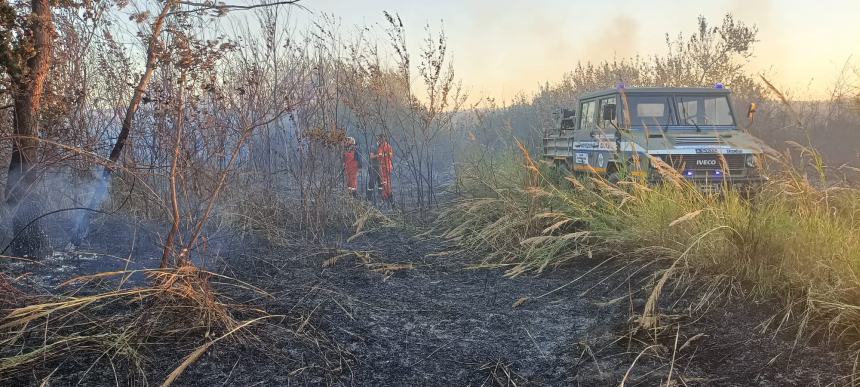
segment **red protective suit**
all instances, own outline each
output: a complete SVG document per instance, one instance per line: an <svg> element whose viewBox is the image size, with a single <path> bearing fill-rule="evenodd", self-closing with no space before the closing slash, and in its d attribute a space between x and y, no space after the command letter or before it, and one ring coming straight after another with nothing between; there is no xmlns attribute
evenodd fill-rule
<svg viewBox="0 0 860 387"><path fill-rule="evenodd" d="M391 180L393 168L393 150L391 146L387 141L383 141L378 146L376 156L379 167L379 173L383 189L382 199L387 201L392 199L392 185Z"/></svg>
<svg viewBox="0 0 860 387"><path fill-rule="evenodd" d="M358 154L355 148L347 151L343 154L344 162L344 172L346 181L346 185L350 193L353 194L357 191L358 181L358 173L360 166L360 162Z"/></svg>

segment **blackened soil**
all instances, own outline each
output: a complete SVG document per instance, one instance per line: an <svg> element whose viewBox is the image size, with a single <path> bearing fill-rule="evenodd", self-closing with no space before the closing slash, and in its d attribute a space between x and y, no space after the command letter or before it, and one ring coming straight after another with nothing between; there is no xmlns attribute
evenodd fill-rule
<svg viewBox="0 0 860 387"><path fill-rule="evenodd" d="M755 304L721 296L722 304L711 303L692 311L705 292L675 290L666 294L662 309L667 315L661 335L650 332L630 332L634 316L642 311L654 272L640 269L642 265L595 258L582 260L538 276L504 277L504 269L474 269L480 257L464 253L449 254L456 247L444 241L417 237L403 231L385 230L361 237L353 242L333 241L327 249L306 246L271 250L226 261L227 272L277 295L263 305L271 314L303 315L313 332L303 338L323 342L312 361L291 356L287 363L258 355L225 350L209 357L205 365L196 367L186 382L204 384L227 382L234 385L275 384L343 384L386 386L429 385L618 385L627 376L626 385L658 385L670 378L677 385L821 385L846 383L838 376L848 374L847 357L809 343L794 344L791 330L762 332L760 324L778 313L773 304ZM404 266L398 270L377 270L382 263ZM296 350L270 345L270 353ZM347 251L357 251L364 259L355 255L341 256ZM523 296L531 299L514 308Z"/></svg>
<svg viewBox="0 0 860 387"><path fill-rule="evenodd" d="M619 385L660 385L671 379L672 385L843 385L850 381L839 377L851 371L845 355L831 351L832 346L807 342L795 343L791 328L762 330L761 323L779 312L775 305L724 297L694 309L706 290L667 290L662 303L664 330L634 332L635 318L643 309L657 267L640 270L640 264L595 258L579 260L545 274L504 278L504 268L473 268L482 259L478 253L457 253L452 243L389 228L350 241L337 237L321 244L301 244L288 247L258 247L224 252L210 267L268 292L267 297L233 287L218 288L225 294L276 316L251 327L254 336L239 344L227 341L215 345L177 380L176 385L210 386L331 385L403 386L408 385ZM148 356L147 383L159 384L189 351L162 345ZM66 368L54 375L55 384L113 385L115 378L106 362L103 370L78 371ZM524 296L530 299L513 307Z"/></svg>

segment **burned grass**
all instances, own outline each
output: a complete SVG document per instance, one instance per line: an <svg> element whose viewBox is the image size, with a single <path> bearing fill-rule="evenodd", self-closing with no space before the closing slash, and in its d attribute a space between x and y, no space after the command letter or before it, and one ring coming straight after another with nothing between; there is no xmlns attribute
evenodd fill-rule
<svg viewBox="0 0 860 387"><path fill-rule="evenodd" d="M298 369L311 358L330 359L330 352L347 359L348 355L312 326L311 315L272 315L259 306L273 296L250 284L221 273L188 265L168 270L158 269L157 255L132 249L125 258L113 257L98 251L120 252L111 244L113 231L122 233L125 224L117 224L94 236L90 251L58 252L41 261L15 261L4 266L4 272L15 274L8 282L16 298L6 298L0 323L0 383L12 385L188 385L224 375L216 372L203 378L188 375L210 363L211 354L237 352L278 358L280 363L294 365ZM276 342L290 342L283 347L299 353L290 353L267 346ZM314 373L328 379L338 374L327 368Z"/></svg>
<svg viewBox="0 0 860 387"><path fill-rule="evenodd" d="M277 318L251 309L240 312L257 316L244 321L235 318L242 305L225 303L225 298L211 287L212 277L219 277L226 285L230 280L188 265L175 270L152 270L145 273L151 280L151 286L123 286L115 279L136 274L131 272L111 272L75 278L57 287L58 293L31 298L25 305L9 310L0 322L2 357L0 374L7 381L22 382L31 377L50 383L53 373L76 360L92 360L87 370L108 364L113 371L114 381L147 380L150 360L169 346L176 350L165 358L184 352L188 354L163 381L162 385L169 385L210 347L220 341L231 341L236 345L252 339L244 329L263 319ZM34 371L46 367L58 367L46 376Z"/></svg>
<svg viewBox="0 0 860 387"><path fill-rule="evenodd" d="M721 304L725 297L714 297L705 305L699 304L709 292L731 292L725 286L681 288L668 285L659 301L660 319L656 328L636 331L654 280L672 261L643 266L639 262L604 256L580 257L575 263L535 276L527 273L505 278L505 267L474 267L482 255L458 249L455 241L390 228L368 232L355 239L350 232L328 242L329 249L310 244L258 253L263 259L244 258L228 261L232 272L277 296L264 305L269 312L289 315L302 310L314 327L352 356L345 371L334 379L334 383L365 385L617 385L626 378L625 385L653 385L667 382L692 385L748 385L752 375L762 381L788 385L839 382L832 370L851 371L843 357L814 340L795 347L789 330L762 334L757 308L775 308L773 302L753 304L741 298L733 298L734 304ZM411 265L411 269L380 273L367 263ZM763 349L723 345L743 340L763 344ZM734 369L725 356L741 359L747 365ZM266 374L259 379L271 378L278 373ZM798 371L792 365L803 364Z"/></svg>
<svg viewBox="0 0 860 387"><path fill-rule="evenodd" d="M205 273L185 273L191 278L206 274L217 301L229 312L229 324L207 324L208 317L192 317L186 312L199 302L160 301L153 295L139 302L128 302L138 294L90 305L95 312L76 316L103 316L68 325L69 329L98 321L98 331L111 333L100 341L63 342L58 334L49 338L59 346L75 344L76 348L31 368L29 373L3 374L12 383L38 385L47 378L53 384L121 385L158 384L176 377L173 385L508 385L651 385L665 383L696 385L746 385L752 383L798 385L838 383L851 366L818 339L795 344L791 330L762 329L761 318L780 308L773 302L755 304L737 295L733 281L701 283L691 287L666 286L659 300L657 325L635 331L654 284L672 260L655 261L645 266L639 261L597 254L570 258L576 263L534 275L528 272L506 278L507 265L475 266L491 251L463 250L457 241L394 227L367 227L358 237L353 227L324 241L269 244L248 240L239 251L224 251ZM136 288L146 288L135 274L85 276L87 287L66 295L80 299L117 290L109 277ZM33 324L27 338L30 348L42 348L44 324ZM29 277L46 289L53 285L56 274L33 272ZM124 324L120 321L158 321L148 330L126 328L146 325ZM66 271L60 261L41 266ZM47 326L60 322L53 313ZM755 349L737 343L755 343ZM25 353L8 346L3 350Z"/></svg>

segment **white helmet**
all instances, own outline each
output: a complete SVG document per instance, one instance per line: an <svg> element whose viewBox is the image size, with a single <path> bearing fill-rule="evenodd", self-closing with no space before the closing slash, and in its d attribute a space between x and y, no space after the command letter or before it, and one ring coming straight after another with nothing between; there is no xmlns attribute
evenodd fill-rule
<svg viewBox="0 0 860 387"><path fill-rule="evenodd" d="M353 137L347 137L347 144L350 145L356 145L357 143L356 139Z"/></svg>

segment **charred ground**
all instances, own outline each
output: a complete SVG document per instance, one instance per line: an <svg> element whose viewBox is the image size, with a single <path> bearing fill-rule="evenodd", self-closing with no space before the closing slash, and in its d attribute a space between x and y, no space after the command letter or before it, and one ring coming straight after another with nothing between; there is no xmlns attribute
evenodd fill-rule
<svg viewBox="0 0 860 387"><path fill-rule="evenodd" d="M227 236L213 239L211 269L264 290L267 296L230 286L217 286L219 291L236 302L280 316L252 328L242 343L217 343L176 382L182 385L616 385L626 378L626 385L655 385L665 381L671 371L674 382L690 385L820 385L848 383L838 378L851 369L839 360L845 358L814 342L795 343L791 328L762 330L763 323L780 311L775 303L755 303L728 296L698 312L690 311L707 290L684 287L664 296L662 306L667 328L659 332L633 332L631 322L644 306L655 268L643 271L639 263L599 258L585 259L542 274L505 278L503 269L474 267L482 260L479 252L462 252L451 242L400 229L383 228L350 241L346 232L319 242L277 246ZM94 231L88 253L59 254L36 265L13 264L7 272L27 273L29 283L49 289L67 277L105 271L158 266L155 253L139 246L151 246L157 235L145 226L109 224ZM83 355L53 364L52 385L105 385L141 383L103 359ZM150 383L161 381L198 343L154 343L147 345L145 373ZM51 368L13 379L16 384L38 384ZM116 240L119 230L134 240ZM113 313L121 313L129 305L117 305ZM513 307L524 296L532 299ZM116 246L138 246L124 251Z"/></svg>

